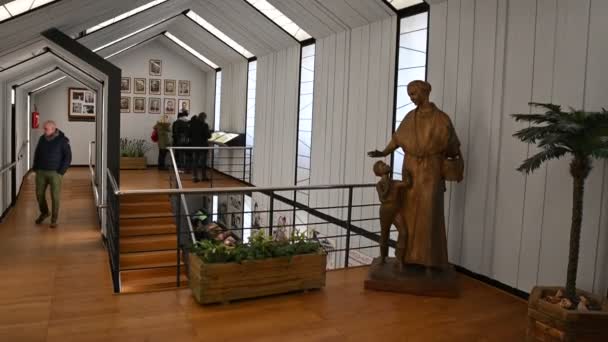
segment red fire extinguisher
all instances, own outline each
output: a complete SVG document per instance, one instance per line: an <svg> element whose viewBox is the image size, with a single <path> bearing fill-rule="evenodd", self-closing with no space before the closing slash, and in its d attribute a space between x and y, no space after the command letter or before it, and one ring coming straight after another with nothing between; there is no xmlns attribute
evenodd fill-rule
<svg viewBox="0 0 608 342"><path fill-rule="evenodd" d="M32 112L32 121L31 119L32 128L35 129L39 128L39 113L37 110L36 105L34 108L34 112Z"/></svg>

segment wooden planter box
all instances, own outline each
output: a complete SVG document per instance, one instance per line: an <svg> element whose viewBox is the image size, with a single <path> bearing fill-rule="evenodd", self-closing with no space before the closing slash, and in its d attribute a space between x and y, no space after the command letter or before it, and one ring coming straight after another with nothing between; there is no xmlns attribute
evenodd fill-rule
<svg viewBox="0 0 608 342"><path fill-rule="evenodd" d="M147 167L146 158L144 157L121 157L120 160L120 169L128 170L131 169L146 169Z"/></svg>
<svg viewBox="0 0 608 342"><path fill-rule="evenodd" d="M326 264L326 253L295 255L290 259L285 257L251 261L245 261L241 263L222 263L206 264L196 255L190 253L189 283L195 298L200 304L219 303L227 303L234 300L259 297L290 292L322 288L325 284Z"/></svg>
<svg viewBox="0 0 608 342"><path fill-rule="evenodd" d="M546 342L569 341L585 342L598 341L608 341L608 303L599 297L583 291L578 291L578 293L602 304L602 311L597 311L581 312L573 310L566 310L558 306L541 299L547 295L553 295L557 291L558 287L535 287L532 292L529 298L527 341L531 342L542 341Z"/></svg>

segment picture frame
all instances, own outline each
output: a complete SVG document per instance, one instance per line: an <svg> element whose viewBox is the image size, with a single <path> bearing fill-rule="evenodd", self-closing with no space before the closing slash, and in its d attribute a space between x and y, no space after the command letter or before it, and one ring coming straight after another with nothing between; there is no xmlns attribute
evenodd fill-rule
<svg viewBox="0 0 608 342"><path fill-rule="evenodd" d="M164 95L176 95L176 82L175 80L165 79L164 82Z"/></svg>
<svg viewBox="0 0 608 342"><path fill-rule="evenodd" d="M134 78L133 85L133 93L136 94L146 94L146 78Z"/></svg>
<svg viewBox="0 0 608 342"><path fill-rule="evenodd" d="M123 96L121 96L120 105L120 112L123 113L130 113L131 111L131 97Z"/></svg>
<svg viewBox="0 0 608 342"><path fill-rule="evenodd" d="M190 100L188 99L179 99L177 109L178 107L178 112L180 112L180 113L184 111L184 108L189 114L190 112Z"/></svg>
<svg viewBox="0 0 608 342"><path fill-rule="evenodd" d="M131 93L131 78L129 77L122 77L121 80L121 93Z"/></svg>
<svg viewBox="0 0 608 342"><path fill-rule="evenodd" d="M188 80L179 80L178 89L179 89L178 94L180 96L190 96L191 92L191 82Z"/></svg>
<svg viewBox="0 0 608 342"><path fill-rule="evenodd" d="M161 95L161 79L149 79L149 94L152 95Z"/></svg>
<svg viewBox="0 0 608 342"><path fill-rule="evenodd" d="M158 59L150 59L149 62L149 72L150 76L162 76L162 60Z"/></svg>
<svg viewBox="0 0 608 342"><path fill-rule="evenodd" d="M164 114L169 115L175 115L176 113L176 100L171 98L164 98L164 102L163 106L164 110Z"/></svg>
<svg viewBox="0 0 608 342"><path fill-rule="evenodd" d="M159 98L148 98L148 105L149 105L148 109L148 113L151 114L161 114L161 99Z"/></svg>
<svg viewBox="0 0 608 342"><path fill-rule="evenodd" d="M146 111L146 98L144 97L134 97L133 100L133 113L145 113Z"/></svg>
<svg viewBox="0 0 608 342"><path fill-rule="evenodd" d="M95 121L96 117L97 101L96 92L92 90L83 88L68 88L68 121Z"/></svg>

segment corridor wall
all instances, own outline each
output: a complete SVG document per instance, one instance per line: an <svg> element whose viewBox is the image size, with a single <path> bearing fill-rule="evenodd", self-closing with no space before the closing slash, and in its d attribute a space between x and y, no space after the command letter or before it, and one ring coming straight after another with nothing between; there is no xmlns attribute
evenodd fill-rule
<svg viewBox="0 0 608 342"><path fill-rule="evenodd" d="M428 77L433 87L432 100L451 116L462 143L466 167L464 183L450 186L446 198L446 215L448 222L448 245L450 261L524 291L530 291L535 284L561 285L565 283L572 199L572 184L567 160L552 161L528 177L514 170L524 159L536 152L535 146L527 146L511 136L515 131L526 126L514 122L509 114L535 112L526 104L531 101L550 102L579 109L598 110L607 106L605 97L608 74L605 63L608 58L608 24L603 20L608 14L608 3L604 1L578 0L452 0L431 5ZM594 169L587 182L579 264L578 287L604 295L608 284L608 169L605 162L594 161Z"/></svg>

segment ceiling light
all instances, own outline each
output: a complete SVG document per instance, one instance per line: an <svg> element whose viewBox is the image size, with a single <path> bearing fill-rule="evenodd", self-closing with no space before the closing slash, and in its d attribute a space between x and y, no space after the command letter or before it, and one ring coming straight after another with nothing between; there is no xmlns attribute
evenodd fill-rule
<svg viewBox="0 0 608 342"><path fill-rule="evenodd" d="M169 32L165 32L165 36L170 39L175 43L180 46L205 63L211 67L215 69L219 68L217 65L207 58L182 41L170 33Z"/></svg>
<svg viewBox="0 0 608 342"><path fill-rule="evenodd" d="M245 0L249 3L256 8L261 12L268 18L274 22L282 28L292 36L299 41L301 41L312 38L311 36L290 19L272 5L268 1L264 0Z"/></svg>
<svg viewBox="0 0 608 342"><path fill-rule="evenodd" d="M253 54L236 42L229 37L197 14L191 10L187 12L186 16L191 19L199 25L221 40L233 49L242 55L246 58L250 58L254 56Z"/></svg>
<svg viewBox="0 0 608 342"><path fill-rule="evenodd" d="M85 34L89 34L119 21L127 18L137 14L145 10L155 6L163 3L168 0L155 0L124 13L118 16L105 21L97 25L85 30Z"/></svg>

